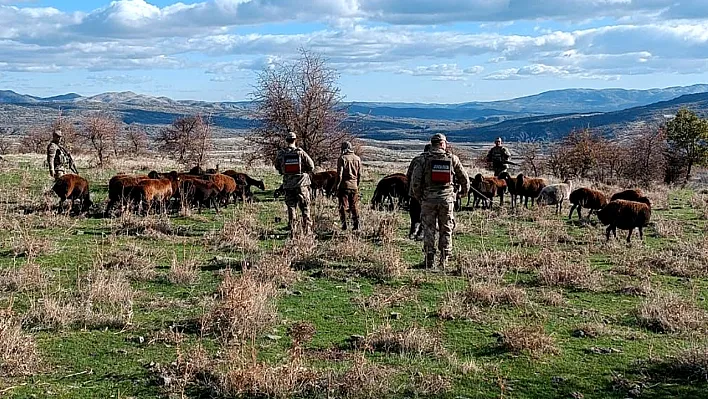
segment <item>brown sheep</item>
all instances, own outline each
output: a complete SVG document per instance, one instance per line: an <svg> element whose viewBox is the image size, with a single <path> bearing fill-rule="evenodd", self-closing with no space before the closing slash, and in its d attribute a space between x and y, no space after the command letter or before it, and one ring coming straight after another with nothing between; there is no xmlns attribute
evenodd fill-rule
<svg viewBox="0 0 708 399"><path fill-rule="evenodd" d="M399 173L394 173L383 178L378 182L372 197L371 204L371 209L382 209L386 200L389 204L388 209L393 211L394 205L394 198L398 199L400 205L409 203L409 183L405 174Z"/></svg>
<svg viewBox="0 0 708 399"><path fill-rule="evenodd" d="M250 187L254 186L265 192L266 187L262 180L258 180L251 177L245 173L239 172L232 170L227 170L222 173L231 177L235 180L237 186L237 190L234 194L234 199L240 198L244 201L249 201L249 202L253 200L253 194Z"/></svg>
<svg viewBox="0 0 708 399"><path fill-rule="evenodd" d="M629 189L616 193L611 197L610 201L618 200L637 201L644 196L642 190L638 189Z"/></svg>
<svg viewBox="0 0 708 399"><path fill-rule="evenodd" d="M608 226L606 230L606 238L609 242L610 232L616 237L616 229L629 230L627 238L627 243L631 242L631 236L634 229L638 227L640 239L643 239L643 229L649 222L651 215L651 204L648 198L642 196L638 201L616 200L612 201L598 212L598 217L602 224Z"/></svg>
<svg viewBox="0 0 708 399"><path fill-rule="evenodd" d="M109 201L103 216L108 216L110 212L117 204L122 203L131 198L132 191L138 184L142 180L149 179L149 177L145 175L135 175L119 174L110 178L108 185L108 197Z"/></svg>
<svg viewBox="0 0 708 399"><path fill-rule="evenodd" d="M506 171L501 174L504 175L504 179L506 183L507 188L507 192L510 198L510 203L512 207L516 206L518 194L516 188L516 179L513 179Z"/></svg>
<svg viewBox="0 0 708 399"><path fill-rule="evenodd" d="M480 201L482 201L482 209L488 208L491 209L493 199L497 193L497 186L494 181L483 177L482 174L477 174L471 183L471 187L476 190L472 190L474 195L474 200L473 207L478 207ZM484 199L480 194L484 196Z"/></svg>
<svg viewBox="0 0 708 399"><path fill-rule="evenodd" d="M531 199L533 206L536 199L539 195L544 187L548 185L546 179L540 178L530 178L526 177L522 174L518 174L515 188L517 195L524 200L524 206L528 208L528 200Z"/></svg>
<svg viewBox="0 0 708 399"><path fill-rule="evenodd" d="M507 172L503 172L497 177L494 176L490 177L483 177L484 180L490 182L496 186L496 194L500 199L500 206L503 206L504 202L504 196L507 191L507 177L509 176ZM468 197L467 206L469 206L472 197L474 193L470 190Z"/></svg>
<svg viewBox="0 0 708 399"><path fill-rule="evenodd" d="M172 197L174 192L173 187L173 182L171 179L164 178L160 179L146 179L139 181L137 185L131 194L132 199L137 203L141 203L145 213L149 212L149 209L154 203L159 211L164 211L166 202Z"/></svg>
<svg viewBox="0 0 708 399"><path fill-rule="evenodd" d="M311 174L311 187L313 198L317 196L318 193L322 193L328 197L332 196L334 193L334 186L336 182L337 176L337 172L333 170L325 171Z"/></svg>
<svg viewBox="0 0 708 399"><path fill-rule="evenodd" d="M65 174L56 180L52 188L53 191L59 196L60 200L59 206L63 209L66 200L71 200L68 211L71 210L74 200L79 200L80 208L80 212L87 212L92 205L93 204L90 198L88 181L81 176L74 174Z"/></svg>
<svg viewBox="0 0 708 399"><path fill-rule="evenodd" d="M577 209L578 219L582 219L581 213L581 209L585 208L590 210L588 217L589 219L594 211L596 212L602 209L608 203L606 195L600 191L587 188L580 188L575 190L570 194L569 201L572 204L568 218L571 219L574 211Z"/></svg>
<svg viewBox="0 0 708 399"><path fill-rule="evenodd" d="M180 195L184 203L195 204L198 206L198 213L201 213L201 209L204 204L207 208L211 206L215 209L216 213L220 213L218 202L221 192L213 182L199 179L198 178L190 179L189 178L180 181Z"/></svg>

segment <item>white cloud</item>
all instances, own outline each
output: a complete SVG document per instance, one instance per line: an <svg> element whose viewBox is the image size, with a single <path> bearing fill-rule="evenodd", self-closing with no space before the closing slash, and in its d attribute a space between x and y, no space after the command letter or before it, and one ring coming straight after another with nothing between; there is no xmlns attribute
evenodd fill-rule
<svg viewBox="0 0 708 399"><path fill-rule="evenodd" d="M394 72L398 74L405 74L413 76L423 76L432 77L433 80L450 81L462 81L467 80L470 76L479 74L485 69L481 66L475 66L467 68L461 68L456 64L433 64L435 65L423 66L418 66L414 68L402 69Z"/></svg>

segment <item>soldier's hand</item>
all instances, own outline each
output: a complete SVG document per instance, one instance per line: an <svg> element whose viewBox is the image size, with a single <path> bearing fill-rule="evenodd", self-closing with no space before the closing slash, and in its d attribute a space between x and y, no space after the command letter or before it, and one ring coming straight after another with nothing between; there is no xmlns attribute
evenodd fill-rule
<svg viewBox="0 0 708 399"><path fill-rule="evenodd" d="M55 174L53 172L49 172L49 176L53 178L55 177Z"/></svg>

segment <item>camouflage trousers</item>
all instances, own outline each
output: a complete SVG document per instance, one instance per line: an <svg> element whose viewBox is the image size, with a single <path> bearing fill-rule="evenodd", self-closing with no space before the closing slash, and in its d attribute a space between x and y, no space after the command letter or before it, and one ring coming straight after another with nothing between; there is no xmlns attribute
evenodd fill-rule
<svg viewBox="0 0 708 399"><path fill-rule="evenodd" d="M454 202L423 201L421 205L421 216L424 233L424 252L427 254L436 252L436 233L439 233L437 244L437 249L444 255L450 255L452 248L452 233L455 225L454 216Z"/></svg>
<svg viewBox="0 0 708 399"><path fill-rule="evenodd" d="M310 188L307 186L303 186L297 188L284 190L285 203L287 208L288 222L288 226L293 236L297 232L295 220L296 209L299 208L302 216L302 224L305 234L309 234L311 232L312 224L310 213Z"/></svg>
<svg viewBox="0 0 708 399"><path fill-rule="evenodd" d="M339 202L339 213L341 222L345 225L347 218L346 214L347 210L351 215L352 220L355 226L358 226L359 220L359 197L358 190L346 189L340 189L337 194Z"/></svg>

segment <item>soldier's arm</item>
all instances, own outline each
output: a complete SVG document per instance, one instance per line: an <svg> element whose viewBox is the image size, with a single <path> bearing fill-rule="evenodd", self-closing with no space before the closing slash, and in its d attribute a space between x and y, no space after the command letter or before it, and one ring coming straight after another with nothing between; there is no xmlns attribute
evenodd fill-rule
<svg viewBox="0 0 708 399"><path fill-rule="evenodd" d="M423 167L420 163L416 163L413 170L412 175L411 181L409 183L411 187L411 191L413 195L413 197L419 201L421 200L423 192Z"/></svg>
<svg viewBox="0 0 708 399"><path fill-rule="evenodd" d="M343 177L344 162L342 157L339 157L337 163L337 176L335 184L335 188L338 189L342 181Z"/></svg>
<svg viewBox="0 0 708 399"><path fill-rule="evenodd" d="M282 175L283 174L282 167L283 157L283 153L281 150L277 155L275 160L274 165L277 171Z"/></svg>
<svg viewBox="0 0 708 399"><path fill-rule="evenodd" d="M466 171L459 158L455 157L453 159L453 166L456 178L459 183L461 188L461 192L460 192L463 196L467 194L469 190L469 177Z"/></svg>
<svg viewBox="0 0 708 399"><path fill-rule="evenodd" d="M313 171L315 166L313 161L311 157L305 152L301 150L301 159L303 162L305 167L304 168L304 172L309 173Z"/></svg>
<svg viewBox="0 0 708 399"><path fill-rule="evenodd" d="M52 145L50 144L47 148L47 161L49 168L49 172L51 176L54 176L55 171L54 170L54 159L56 152L56 151Z"/></svg>
<svg viewBox="0 0 708 399"><path fill-rule="evenodd" d="M361 161L359 158L359 161L357 163L357 188L360 184L361 178Z"/></svg>
<svg viewBox="0 0 708 399"><path fill-rule="evenodd" d="M504 160L509 160L511 158L511 154L509 150L506 148L504 148L504 154L506 159Z"/></svg>
<svg viewBox="0 0 708 399"><path fill-rule="evenodd" d="M411 161L409 165L407 170L406 175L410 183L415 165L417 160L418 159L414 157Z"/></svg>

